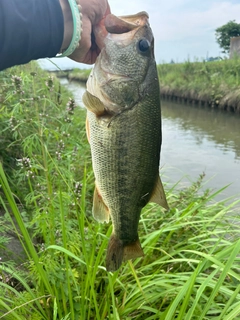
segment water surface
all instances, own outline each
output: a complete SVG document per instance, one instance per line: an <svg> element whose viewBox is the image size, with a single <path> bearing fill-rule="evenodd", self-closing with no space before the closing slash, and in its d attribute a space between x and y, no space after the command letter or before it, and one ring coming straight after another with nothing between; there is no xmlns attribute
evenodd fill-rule
<svg viewBox="0 0 240 320"><path fill-rule="evenodd" d="M236 198L240 193L240 116L236 114L212 109L187 105L172 103L173 102L162 101L162 112L163 140L161 158L161 163L164 179L172 183L181 179L181 184L189 184L189 181L195 181L199 174L204 172L206 176L205 180L209 180L206 186L217 190L229 184L231 185L223 192L221 197L236 195Z"/></svg>

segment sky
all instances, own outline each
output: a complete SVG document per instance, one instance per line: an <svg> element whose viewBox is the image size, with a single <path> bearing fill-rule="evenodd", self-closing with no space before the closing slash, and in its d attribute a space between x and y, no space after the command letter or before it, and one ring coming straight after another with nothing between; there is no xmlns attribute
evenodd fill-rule
<svg viewBox="0 0 240 320"><path fill-rule="evenodd" d="M226 1L222 0L109 0L112 13L116 15L123 15L134 14L140 11L146 11L149 15L149 19L155 39L155 55L157 63L168 62L172 60L175 62L183 62L189 59L191 61L206 59L208 57L215 57L222 55L221 50L215 39L215 30L233 19L240 24L240 0L230 0Z"/></svg>
<svg viewBox="0 0 240 320"><path fill-rule="evenodd" d="M215 35L215 29L233 20L240 24L240 0L144 0L108 0L113 14L118 15L128 15L137 13L141 11L146 11L149 15L149 19L155 39L155 56L157 64L161 63L178 62L202 60L211 57L223 56L221 49L216 42ZM56 57L53 61L59 65L62 69L71 68L86 68L89 66L77 63L67 58L56 59ZM45 58L42 62L42 68L55 69L54 65L48 63Z"/></svg>

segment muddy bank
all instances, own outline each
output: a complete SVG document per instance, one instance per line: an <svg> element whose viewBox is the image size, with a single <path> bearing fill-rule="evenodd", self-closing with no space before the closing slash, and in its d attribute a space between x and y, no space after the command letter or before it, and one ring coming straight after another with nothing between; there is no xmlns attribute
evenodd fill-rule
<svg viewBox="0 0 240 320"><path fill-rule="evenodd" d="M223 92L221 97L216 97L209 93L198 93L193 90L182 89L180 90L173 89L168 86L161 85L161 97L164 99L181 103L205 106L231 112L240 113L240 89L235 90L230 92Z"/></svg>

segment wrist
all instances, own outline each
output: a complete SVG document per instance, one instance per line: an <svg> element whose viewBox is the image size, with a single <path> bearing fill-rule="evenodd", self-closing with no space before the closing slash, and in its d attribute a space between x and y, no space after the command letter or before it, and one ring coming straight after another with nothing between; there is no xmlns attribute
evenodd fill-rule
<svg viewBox="0 0 240 320"><path fill-rule="evenodd" d="M82 14L80 13L81 7L79 3L79 0L59 0L60 4L62 8L64 20L64 33L63 42L60 50L60 54L56 57L61 57L70 56L76 49L79 45L79 43L81 38L82 28Z"/></svg>
<svg viewBox="0 0 240 320"><path fill-rule="evenodd" d="M73 19L71 9L68 0L59 0L62 10L64 22L64 30L63 41L61 46L60 53L61 53L66 50L69 46L70 45L73 33Z"/></svg>

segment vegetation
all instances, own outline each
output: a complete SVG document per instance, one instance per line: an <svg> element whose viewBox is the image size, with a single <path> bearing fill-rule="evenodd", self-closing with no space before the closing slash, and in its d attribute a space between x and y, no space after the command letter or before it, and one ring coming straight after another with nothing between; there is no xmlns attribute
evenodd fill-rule
<svg viewBox="0 0 240 320"><path fill-rule="evenodd" d="M222 53L229 53L230 49L230 38L232 37L236 37L240 36L240 24L239 24L235 22L237 21L234 20L230 21L224 25L216 29L215 32L216 40L219 45L221 49L223 49Z"/></svg>
<svg viewBox="0 0 240 320"><path fill-rule="evenodd" d="M116 273L107 273L105 267L105 257L107 244L112 229L111 224L98 224L91 216L91 202L94 179L91 167L90 154L85 135L85 111L75 105L74 101L59 85L57 81L37 68L34 63L26 66L14 68L0 74L2 85L0 94L1 106L0 135L2 144L0 174L0 201L3 214L0 221L0 247L8 248L6 228L14 232L24 248L26 255L20 264L3 258L0 267L0 319L13 320L30 320L129 319L158 319L162 320L183 319L214 319L223 320L240 319L240 275L239 270L240 254L240 221L235 202L227 205L224 200L215 204L214 195L209 191L201 192L201 184L204 174L189 188L179 192L175 188L168 190L167 196L171 209L164 213L158 206L150 204L144 209L139 226L141 242L145 253L145 258L127 262Z"/></svg>
<svg viewBox="0 0 240 320"><path fill-rule="evenodd" d="M194 63L187 61L181 64L162 64L158 65L159 76L160 80L161 92L163 96L170 96L177 97L189 102L198 102L222 109L240 112L240 92L239 88L240 80L240 58L238 57L233 58L235 59L209 62L194 62Z"/></svg>
<svg viewBox="0 0 240 320"><path fill-rule="evenodd" d="M92 69L75 69L71 71L68 76L69 80L77 81L82 82L86 82L91 70Z"/></svg>

